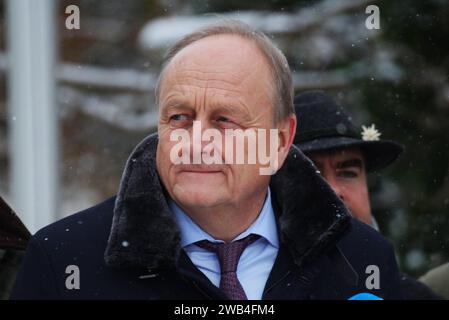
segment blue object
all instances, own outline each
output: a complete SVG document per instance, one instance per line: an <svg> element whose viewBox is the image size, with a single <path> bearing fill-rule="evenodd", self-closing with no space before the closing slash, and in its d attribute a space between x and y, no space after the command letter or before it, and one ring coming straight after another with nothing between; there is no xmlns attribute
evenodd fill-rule
<svg viewBox="0 0 449 320"><path fill-rule="evenodd" d="M358 294L357 294L348 299L349 300L385 300L377 296L370 293L360 293Z"/></svg>

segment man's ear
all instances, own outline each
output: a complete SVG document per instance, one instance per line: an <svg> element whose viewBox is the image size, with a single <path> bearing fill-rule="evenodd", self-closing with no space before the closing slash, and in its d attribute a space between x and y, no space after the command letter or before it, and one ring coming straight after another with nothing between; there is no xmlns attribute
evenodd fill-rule
<svg viewBox="0 0 449 320"><path fill-rule="evenodd" d="M296 130L297 119L295 114L293 114L280 121L278 128L278 168L282 167L283 163L287 156L294 139Z"/></svg>

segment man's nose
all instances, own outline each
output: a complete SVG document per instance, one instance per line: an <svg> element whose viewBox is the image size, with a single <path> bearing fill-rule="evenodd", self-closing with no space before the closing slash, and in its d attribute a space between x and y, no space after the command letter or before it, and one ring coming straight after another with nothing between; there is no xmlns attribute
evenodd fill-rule
<svg viewBox="0 0 449 320"><path fill-rule="evenodd" d="M202 138L205 137L205 131L213 129L215 129L209 120L206 117L205 119L197 118L194 123L193 129L192 132L192 138L191 140L192 144L196 144L196 146L202 150L205 146L209 144L211 142L206 139L203 142Z"/></svg>
<svg viewBox="0 0 449 320"><path fill-rule="evenodd" d="M204 136L205 130L213 130L216 134L220 134L219 132L212 124L207 118L202 118L198 117L194 122L192 130L192 135L190 141L191 157L200 157L205 151L206 153L205 147L208 146L208 152L210 152L210 156L214 156L217 151L219 155L222 152L221 147L221 139L212 138L208 136ZM210 151L211 145L212 142L214 146ZM193 162L198 162L198 159L195 161Z"/></svg>

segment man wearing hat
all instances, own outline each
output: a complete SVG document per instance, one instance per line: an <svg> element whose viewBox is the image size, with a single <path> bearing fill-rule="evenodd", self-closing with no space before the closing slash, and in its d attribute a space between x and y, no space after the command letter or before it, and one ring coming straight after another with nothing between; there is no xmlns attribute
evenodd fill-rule
<svg viewBox="0 0 449 320"><path fill-rule="evenodd" d="M0 196L0 300L7 299L14 283L15 278L22 262L27 243L31 236L29 232L14 212Z"/></svg>
<svg viewBox="0 0 449 320"><path fill-rule="evenodd" d="M353 216L357 219L377 229L377 225L371 211L367 181L367 173L382 169L396 160L403 151L403 146L393 141L380 139L380 133L373 125L369 127L362 126L363 130L359 130L352 122L351 117L328 95L321 91L309 91L296 96L294 101L298 122L294 143L312 160L321 174L337 194L344 202ZM423 284L403 274L401 284L405 299L438 299L441 298Z"/></svg>

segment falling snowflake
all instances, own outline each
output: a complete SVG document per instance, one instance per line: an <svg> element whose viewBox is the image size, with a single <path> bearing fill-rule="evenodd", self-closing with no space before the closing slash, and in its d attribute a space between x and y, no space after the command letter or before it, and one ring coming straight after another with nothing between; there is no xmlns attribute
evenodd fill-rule
<svg viewBox="0 0 449 320"><path fill-rule="evenodd" d="M381 134L377 129L376 129L374 124L373 123L370 127L366 127L362 125L363 130L362 133L362 140L367 141L378 141Z"/></svg>

